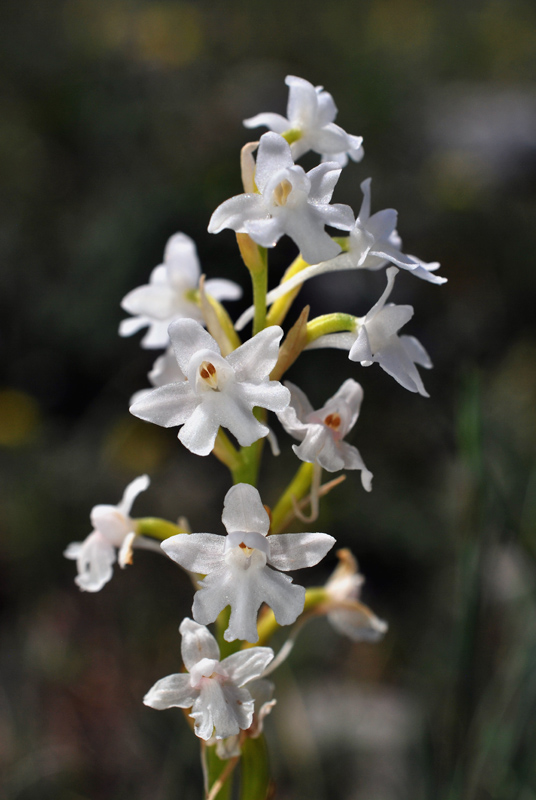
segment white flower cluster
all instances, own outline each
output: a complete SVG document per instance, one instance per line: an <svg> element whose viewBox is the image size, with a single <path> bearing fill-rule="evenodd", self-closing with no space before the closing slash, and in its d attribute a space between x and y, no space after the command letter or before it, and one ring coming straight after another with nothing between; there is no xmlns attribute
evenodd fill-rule
<svg viewBox="0 0 536 800"><path fill-rule="evenodd" d="M371 491L372 476L356 446L344 441L357 422L365 392L351 377L316 411L300 387L279 381L303 350L329 347L347 350L350 360L366 367L376 363L407 390L428 396L417 368L433 366L423 346L416 338L398 333L414 315L412 306L387 303L399 268L436 286L446 281L435 273L440 266L403 253L397 229L397 214L392 208L370 214L370 178L361 183L363 198L357 219L349 205L330 203L343 166L363 159L362 138L348 134L334 122L337 110L331 94L303 79L288 75L289 97L286 116L265 112L245 121L247 129L265 125L269 130L243 154L244 192L224 201L212 214L208 228L213 234L227 228L237 232L243 258L254 279L254 302L234 326L220 301L241 299L242 290L229 280L203 278L194 243L183 232L172 235L165 249L163 263L153 270L147 284L128 293L121 306L133 316L120 323L120 335L127 336L147 327L141 346L163 349L148 376L153 388L136 393L130 410L135 416L164 427L179 427L178 438L190 452L202 457L212 453L231 469L234 484L224 498L222 520L227 534L185 532L171 524L130 519L133 499L150 484L147 475L132 481L118 506L95 506L91 514L93 531L83 543L71 543L64 554L77 562L79 588L95 593L110 580L116 557L122 567L131 562L133 546L161 550L191 575L196 586L191 615L180 624L183 663L187 671L160 679L144 698L145 704L158 709L177 707L190 710L196 734L210 744L217 741L226 757L240 752L241 735L259 736L263 718L273 706L272 687L262 678L282 660L285 647L275 659L271 647L248 645L270 640L267 631L294 624L305 610L307 592L286 573L319 564L336 540L325 532L282 533L290 521L304 518L300 509L310 503L314 520L320 499L337 481L321 486L321 471L359 470L364 490ZM376 271L386 267L387 284L376 303L360 318L342 312L308 320L305 314L285 335L282 323L303 282L326 272L366 269ZM381 638L387 626L358 600L363 579L349 550L340 550L340 567L306 607L312 614L326 614L335 628L356 640ZM251 446L273 433L267 423L267 411L275 412L284 430L299 442L291 447L303 464L270 513L254 485L262 448ZM267 293L268 273L266 248L273 248L284 234L292 239L301 253L277 286ZM234 653L221 660L218 642L205 626L218 621L223 634L220 643L234 643ZM320 164L307 172L294 161L310 150L322 156ZM243 342L238 333L253 318L255 334ZM334 239L325 226L344 232ZM263 281L255 283L255 276L264 270ZM231 432L235 445L222 430Z"/></svg>

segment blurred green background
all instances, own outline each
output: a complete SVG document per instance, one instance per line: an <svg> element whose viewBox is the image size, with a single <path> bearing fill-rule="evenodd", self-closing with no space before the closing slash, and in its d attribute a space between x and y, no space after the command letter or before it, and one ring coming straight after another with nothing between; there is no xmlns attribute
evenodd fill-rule
<svg viewBox="0 0 536 800"><path fill-rule="evenodd" d="M357 370L342 353L306 354L289 375L319 407L350 374L363 382L366 400L351 439L375 475L373 492L366 496L355 473L325 501L317 526L354 550L367 580L363 597L391 627L380 645L343 642L321 620L308 624L288 664L277 675L279 702L267 724L279 797L313 800L533 800L536 796L536 530L536 334L535 330L536 8L529 0L388 0L316 2L150 2L146 0L4 0L0 12L0 356L3 376L0 391L0 796L9 800L164 800L202 796L198 749L180 712L154 712L140 700L156 679L180 669L178 623L190 611L191 589L174 564L149 553L136 553L135 566L120 573L97 595L81 594L73 583L74 565L61 556L67 543L87 536L92 505L118 502L126 483L149 471L153 486L135 502L134 515L188 516L193 530L221 532L221 505L230 481L223 466L186 452L169 432L130 417L128 397L143 386L156 354L117 336L121 298L159 264L167 237L180 230L195 238L206 275L231 277L249 289L231 231L210 237L205 228L216 204L241 191L237 152L249 138L240 120L262 111L285 111L288 73L325 85L339 107L338 121L348 132L364 136L365 160L344 170L333 199L360 208L360 182L371 175L373 210L396 207L405 251L440 263L449 282L441 289L401 273L392 299L416 306L407 332L421 338L436 366L423 376L432 399L409 394L379 369ZM385 272L325 276L302 292L316 314L339 309L363 315L384 288ZM297 466L287 436L278 428L283 454L278 463L267 457L260 486L264 502L272 505ZM272 285L295 253L286 240L273 257ZM304 582L323 582L336 562L333 555Z"/></svg>

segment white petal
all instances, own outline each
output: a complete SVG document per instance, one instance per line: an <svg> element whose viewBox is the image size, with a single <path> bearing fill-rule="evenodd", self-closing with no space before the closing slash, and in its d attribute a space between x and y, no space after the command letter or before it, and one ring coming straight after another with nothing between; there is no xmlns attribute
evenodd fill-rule
<svg viewBox="0 0 536 800"><path fill-rule="evenodd" d="M349 359L360 363L372 361L373 356L370 344L366 326L362 326L359 331L357 337L351 345L349 351Z"/></svg>
<svg viewBox="0 0 536 800"><path fill-rule="evenodd" d="M396 228L398 215L396 209L385 209L375 213L375 214L370 217L367 223L367 228L372 234L377 241L388 240L391 235Z"/></svg>
<svg viewBox="0 0 536 800"><path fill-rule="evenodd" d="M125 337L132 335L137 332L142 328L150 324L150 320L145 317L141 316L140 317L128 318L121 321L119 325L119 335Z"/></svg>
<svg viewBox="0 0 536 800"><path fill-rule="evenodd" d="M365 316L364 321L367 322L382 310L385 304L393 289L394 281L399 270L395 267L391 267L386 270L387 280L387 284L384 291L378 300Z"/></svg>
<svg viewBox="0 0 536 800"><path fill-rule="evenodd" d="M323 155L325 163L330 161L330 154L336 155L347 151L351 148L350 137L341 127L333 123L330 123L316 130L311 137L311 147L317 152ZM342 166L340 162L336 162L339 168Z"/></svg>
<svg viewBox="0 0 536 800"><path fill-rule="evenodd" d="M324 533L291 533L289 534L275 534L268 537L270 548L269 563L278 569L286 571L308 567L316 565L329 551L336 541L334 537Z"/></svg>
<svg viewBox="0 0 536 800"><path fill-rule="evenodd" d="M260 572L258 584L258 591L266 604L272 608L277 622L281 625L287 625L292 624L303 610L305 598L305 589L300 586L294 585L290 577L267 567Z"/></svg>
<svg viewBox="0 0 536 800"><path fill-rule="evenodd" d="M414 336L404 336L406 335L398 337L403 346L409 358L415 363L428 369L434 367L427 352L421 343Z"/></svg>
<svg viewBox="0 0 536 800"><path fill-rule="evenodd" d="M322 218L322 208L310 205L301 212L286 213L284 220L285 231L296 244L301 252L304 260L310 264L315 264L335 257L340 251L340 247L324 230L324 222Z"/></svg>
<svg viewBox="0 0 536 800"><path fill-rule="evenodd" d="M120 546L126 534L130 532L133 528L133 522L126 516L115 506L102 504L93 507L91 511L90 516L93 528L99 532L112 545L116 547Z"/></svg>
<svg viewBox="0 0 536 800"><path fill-rule="evenodd" d="M349 609L337 609L331 612L327 616L328 620L338 632L348 637L353 641L379 641L388 629L387 623L377 617L365 607L358 603L355 608Z"/></svg>
<svg viewBox="0 0 536 800"><path fill-rule="evenodd" d="M296 76L288 75L284 81L289 87L289 95L287 107L287 116L293 126L306 128L314 123L317 114L318 100L316 89L310 82Z"/></svg>
<svg viewBox="0 0 536 800"><path fill-rule="evenodd" d="M127 294L121 303L122 307L131 314L142 315L150 319L161 320L166 320L173 316L175 312L176 296L175 291L168 285L147 285L138 287Z"/></svg>
<svg viewBox="0 0 536 800"><path fill-rule="evenodd" d="M203 402L200 403L191 414L179 432L178 437L187 449L196 454L202 456L206 456L213 450L215 441L221 421L220 415L214 414L214 405L207 401L213 398L207 393L208 397L203 397Z"/></svg>
<svg viewBox="0 0 536 800"><path fill-rule="evenodd" d="M233 682L238 686L242 686L250 681L260 677L274 656L273 650L268 647L253 647L233 654L224 659L221 664Z"/></svg>
<svg viewBox="0 0 536 800"><path fill-rule="evenodd" d="M319 454L325 445L326 439L332 439L330 432L323 425L319 424L308 423L302 443L299 446L293 445L293 450L300 460L311 463L316 463Z"/></svg>
<svg viewBox="0 0 536 800"><path fill-rule="evenodd" d="M181 623L179 630L182 636L181 649L181 653L184 664L189 672L196 664L203 659L213 659L219 662L220 656L220 651L216 639L205 626L199 624L186 617Z"/></svg>
<svg viewBox="0 0 536 800"><path fill-rule="evenodd" d="M340 176L341 170L338 164L330 162L324 162L308 172L307 175L311 183L311 187L309 197L311 201L320 204L329 204L336 184ZM353 226L353 214L352 221L350 226Z"/></svg>
<svg viewBox="0 0 536 800"><path fill-rule="evenodd" d="M230 597L232 593L233 573L224 562L221 567L207 575L201 584L201 588L195 593L193 602L192 611L195 620L201 624L206 625L215 621L219 614L230 602Z"/></svg>
<svg viewBox="0 0 536 800"><path fill-rule="evenodd" d="M245 532L256 532L266 535L269 529L270 523L269 517L262 503L258 490L251 485L242 483L232 487L225 496L222 517L222 521L228 533L236 531Z"/></svg>
<svg viewBox="0 0 536 800"><path fill-rule="evenodd" d="M195 244L191 238L183 233L176 233L167 242L164 254L164 261L166 265L168 277L172 285L177 285L181 287L186 286L193 288L197 287L201 271L200 265Z"/></svg>
<svg viewBox="0 0 536 800"><path fill-rule="evenodd" d="M168 329L170 318L163 320L158 320L150 321L149 324L148 330L141 341L142 348L151 349L164 348L168 347L169 343Z"/></svg>
<svg viewBox="0 0 536 800"><path fill-rule="evenodd" d="M245 232L244 227L247 221L266 218L269 218L269 212L261 195L255 194L247 193L235 196L225 201L216 208L211 217L208 227L208 232L213 233L218 233L224 229L229 228L238 232Z"/></svg>
<svg viewBox="0 0 536 800"><path fill-rule="evenodd" d="M233 300L240 299L242 295L242 288L234 282L226 279L210 279L205 282L205 290L207 294L217 300Z"/></svg>
<svg viewBox="0 0 536 800"><path fill-rule="evenodd" d="M188 534L184 533L170 537L161 543L161 547L168 556L186 569L194 573L207 574L221 566L224 553L225 537L220 535L208 533L198 533Z"/></svg>
<svg viewBox="0 0 536 800"><path fill-rule="evenodd" d="M392 337L392 339L387 346L380 351L375 358L382 368L406 389L413 392L417 392L425 397L430 397L425 389L416 367L407 354L400 340L396 337Z"/></svg>
<svg viewBox="0 0 536 800"><path fill-rule="evenodd" d="M187 375L191 358L200 350L208 350L216 353L220 356L220 349L213 337L196 321L191 319L178 319L171 323L168 330L169 335L177 361L182 372Z"/></svg>
<svg viewBox="0 0 536 800"><path fill-rule="evenodd" d="M243 124L246 128L253 129L257 127L264 126L277 133L282 134L291 128L291 124L288 119L279 114L270 112L265 112L244 120Z"/></svg>
<svg viewBox="0 0 536 800"><path fill-rule="evenodd" d="M112 566L116 559L115 548L97 531L93 531L82 544L77 559L78 576L74 579L81 590L93 592L99 591L111 578L113 573Z"/></svg>
<svg viewBox="0 0 536 800"><path fill-rule="evenodd" d="M257 220L248 220L244 226L244 230L255 242L263 247L269 248L274 247L285 232L280 217L276 218L269 218Z"/></svg>
<svg viewBox="0 0 536 800"><path fill-rule="evenodd" d="M338 112L338 110L331 94L326 91L317 91L317 124L323 127L328 125L333 122Z"/></svg>
<svg viewBox="0 0 536 800"><path fill-rule="evenodd" d="M290 399L290 392L279 381L267 381L260 384L252 384L246 383L241 386L242 395L247 401L250 406L259 406L275 412L280 412L286 408Z"/></svg>
<svg viewBox="0 0 536 800"><path fill-rule="evenodd" d="M172 674L156 682L143 699L144 704L150 707L160 710L167 709L172 707L185 708L189 708L193 705L199 694L199 690L191 688L188 674Z"/></svg>
<svg viewBox="0 0 536 800"><path fill-rule="evenodd" d="M286 381L284 385L290 390L291 396L290 405L295 409L298 419L304 421L307 417L307 416L313 412L313 408L305 393L297 386L289 381Z"/></svg>
<svg viewBox="0 0 536 800"><path fill-rule="evenodd" d="M269 132L261 136L257 155L255 177L255 182L260 192L264 193L267 183L276 172L294 167L294 161L292 157L290 147L284 138L277 133Z"/></svg>
<svg viewBox="0 0 536 800"><path fill-rule="evenodd" d="M119 511L127 516L129 515L134 501L138 495L149 487L150 483L150 479L148 475L142 475L135 479L126 487L121 500L117 507Z"/></svg>
<svg viewBox="0 0 536 800"><path fill-rule="evenodd" d="M340 455L343 460L343 465L345 469L357 469L361 470L361 479L363 487L366 491L371 491L373 474L367 469L359 452L355 447L345 442L340 442L338 447Z"/></svg>
<svg viewBox="0 0 536 800"><path fill-rule="evenodd" d="M279 343L283 335L283 329L278 326L270 326L258 333L231 353L226 359L227 363L233 367L237 380L257 383L265 379L276 364L279 352Z"/></svg>
<svg viewBox="0 0 536 800"><path fill-rule="evenodd" d="M166 427L171 427L183 424L192 416L199 401L188 382L178 382L165 385L149 391L130 407L130 413L144 420Z"/></svg>

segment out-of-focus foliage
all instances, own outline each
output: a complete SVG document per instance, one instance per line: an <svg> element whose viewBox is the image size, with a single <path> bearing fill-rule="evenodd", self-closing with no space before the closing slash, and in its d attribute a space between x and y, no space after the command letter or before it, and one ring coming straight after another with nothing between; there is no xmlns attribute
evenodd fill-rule
<svg viewBox="0 0 536 800"><path fill-rule="evenodd" d="M210 237L205 229L214 207L239 190L238 150L248 137L240 120L264 110L284 112L288 73L325 85L337 101L341 126L364 137L365 160L344 171L333 200L360 208L360 181L372 175L374 208L396 207L406 252L440 262L449 283L441 290L401 274L392 300L416 306L410 330L427 346L437 368L424 376L431 400L410 395L375 368L357 371L341 353L305 354L291 375L318 408L350 374L364 383L365 399L353 440L376 477L369 497L352 474L325 504L318 526L355 551L367 580L364 597L391 626L381 645L349 645L318 621L306 629L279 681L279 703L270 720L280 797L340 800L534 798L536 683L536 474L535 189L536 179L536 8L527 0L454 2L399 0L227 3L132 0L4 0L0 13L0 359L3 379L0 394L0 771L7 800L108 800L201 796L196 744L180 713L155 714L140 699L158 677L179 669L177 626L189 609L191 589L172 563L143 552L97 596L82 595L73 584L73 565L61 556L66 544L89 533L88 511L96 503L115 503L132 477L148 470L154 480L136 512L188 517L194 530L220 530L219 512L229 479L220 464L188 454L168 432L129 417L128 398L145 384L154 355L117 336L121 296L146 280L169 235L180 229L195 239L206 274L247 282L231 231ZM384 276L326 275L302 291L314 309L365 313L384 287ZM261 481L263 501L271 504L296 467L282 431L283 457ZM295 252L289 243L273 260L273 285Z"/></svg>

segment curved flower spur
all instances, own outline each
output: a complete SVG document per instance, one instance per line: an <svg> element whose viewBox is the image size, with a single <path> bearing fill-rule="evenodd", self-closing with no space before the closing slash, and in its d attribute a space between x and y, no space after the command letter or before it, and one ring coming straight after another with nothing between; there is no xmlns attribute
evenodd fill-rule
<svg viewBox="0 0 536 800"><path fill-rule="evenodd" d="M247 484L237 484L226 493L222 519L228 536L206 533L180 534L166 539L161 546L167 555L189 571L206 575L194 597L193 614L195 621L205 625L214 621L226 606L231 606L230 622L224 636L226 641L243 640L253 643L258 640L257 613L263 601L271 608L279 625L292 625L304 608L305 588L292 584L292 579L280 572L314 566L326 555L335 542L334 537L324 533L297 533L268 535L270 520L256 488Z"/></svg>

